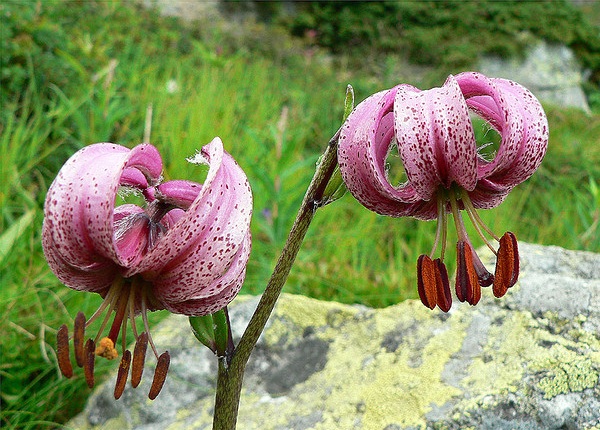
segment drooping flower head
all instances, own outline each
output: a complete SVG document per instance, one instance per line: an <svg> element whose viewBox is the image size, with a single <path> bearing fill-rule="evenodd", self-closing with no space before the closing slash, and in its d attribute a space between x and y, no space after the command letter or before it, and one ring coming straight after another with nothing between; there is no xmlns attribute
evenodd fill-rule
<svg viewBox="0 0 600 430"><path fill-rule="evenodd" d="M162 182L162 161L158 150L150 144L141 144L131 149L111 143L94 144L81 149L67 161L50 187L46 198L42 236L44 253L51 269L64 284L72 289L98 293L105 299L97 312L88 321L80 311L75 320L73 340L77 364L84 368L86 380L91 388L94 383L93 373L95 354L111 359L119 356L115 347L120 330L123 351L114 397L119 398L124 390L130 367L132 384L135 388L141 379L148 342L158 361L149 397L156 398L164 382L169 363L169 352L159 355L150 335L146 311L165 309L174 313L197 316L213 313L225 307L238 293L244 279L251 243L249 226L252 210L252 195L246 176L231 156L224 151L221 140L217 137L189 162L208 164L208 173L203 184L180 180ZM67 326L63 325L58 332L58 360L62 373L69 378L72 374ZM144 198L144 206L128 203L116 206L118 192L132 192ZM99 333L84 344L85 328L105 313ZM133 355L126 349L125 336L129 320L136 342ZM144 328L138 332L134 318L141 313Z"/></svg>
<svg viewBox="0 0 600 430"><path fill-rule="evenodd" d="M448 214L452 214L458 232L456 292L458 299L474 305L480 300L482 286L493 286L493 294L499 298L518 280L519 260L515 234L508 232L500 238L484 225L476 210L492 208L500 204L514 187L531 176L540 164L547 150L548 128L546 116L539 102L527 89L512 81L487 77L478 73L470 72L448 77L443 87L423 91L405 84L374 94L358 105L348 118L340 133L338 157L341 172L348 189L366 207L380 214L397 217L411 216L424 220L438 219L436 238L431 253L420 257L417 264L419 295L424 304L432 309L437 305L446 312L452 304L447 272L443 262ZM501 141L494 157L489 157L478 149L470 116L471 112L477 114L499 133ZM473 249L462 219L462 211L467 213L479 234L498 257L494 276L488 272ZM405 171L405 181L397 185L392 185L386 161L390 152L396 149ZM484 235L484 231L500 244L497 248ZM441 257L433 260L437 247L441 246Z"/></svg>

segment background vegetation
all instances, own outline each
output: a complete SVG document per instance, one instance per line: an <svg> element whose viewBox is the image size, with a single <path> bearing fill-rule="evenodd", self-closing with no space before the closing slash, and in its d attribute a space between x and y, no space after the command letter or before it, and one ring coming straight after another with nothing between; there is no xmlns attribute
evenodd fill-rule
<svg viewBox="0 0 600 430"><path fill-rule="evenodd" d="M564 42L572 45L595 77L598 72L597 45L598 21L592 10L583 15L566 3L555 3L554 14L526 13L511 3L495 3L488 13L460 11L460 19L438 5L413 2L414 10L389 11L392 3L361 5L366 21L357 21L358 11L347 5L306 4L292 17L273 3L270 11L249 3L236 6L257 10L262 21L182 23L126 1L51 2L6 1L0 4L1 82L0 144L2 180L0 184L0 363L2 427L10 428L56 428L83 407L88 390L81 374L68 381L58 375L54 350L56 329L63 323L70 324L79 309L90 316L99 303L99 297L71 291L60 284L44 263L40 241L43 202L47 188L66 159L78 149L93 142L112 141L132 147L142 140L148 107L152 107L152 142L162 151L167 178L203 178L185 159L218 134L247 173L254 191L253 248L244 293L259 294L264 287L324 145L339 126L346 84L353 83L358 102L373 92L405 80L417 86L441 85L432 78L459 71L483 47L477 46L484 28L502 36L494 39L493 51L517 54L524 41L551 36L538 30L570 35ZM418 255L430 250L436 225L408 219L388 219L369 212L348 196L319 211L287 284L286 291L326 299L379 307L416 297L415 264ZM551 129L549 155L533 178L518 187L501 207L481 214L495 232L515 231L521 240L600 252L600 117L597 104L593 115L546 106ZM430 56L419 60L432 67L415 66L411 52L429 52ZM505 27L489 26L491 14L504 17ZM493 133L477 122L479 138L489 140ZM467 23L455 36L448 29L448 22ZM101 376L115 364L98 362ZM592 102L599 89L592 85L587 90ZM401 18L396 34L386 30ZM428 36L422 25L435 22ZM354 46L356 40L368 40L368 46ZM155 322L165 316L161 311L151 316ZM516 18L530 24L515 26ZM445 42L456 49L441 49Z"/></svg>

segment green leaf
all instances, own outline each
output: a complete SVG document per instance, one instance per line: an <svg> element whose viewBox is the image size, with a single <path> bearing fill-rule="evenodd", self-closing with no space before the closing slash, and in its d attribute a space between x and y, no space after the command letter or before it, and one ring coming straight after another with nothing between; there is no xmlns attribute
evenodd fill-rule
<svg viewBox="0 0 600 430"><path fill-rule="evenodd" d="M215 353L217 353L217 349L215 339L215 324L213 320L213 315L207 315L203 316L195 316L189 317L190 324L194 335L202 344L206 346Z"/></svg>
<svg viewBox="0 0 600 430"><path fill-rule="evenodd" d="M215 340L217 355L220 357L225 357L226 355L229 338L229 328L227 316L224 309L223 309L213 314L214 330Z"/></svg>

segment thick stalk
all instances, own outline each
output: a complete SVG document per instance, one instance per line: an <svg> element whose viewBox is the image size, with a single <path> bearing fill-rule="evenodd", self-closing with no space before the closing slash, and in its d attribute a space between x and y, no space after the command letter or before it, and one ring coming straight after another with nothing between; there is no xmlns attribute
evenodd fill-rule
<svg viewBox="0 0 600 430"><path fill-rule="evenodd" d="M323 194L337 164L337 142L339 135L339 130L330 141L318 165L314 176L308 188L289 235L269 281L255 312L236 348L228 366L221 359L219 366L213 423L213 430L234 430L236 426L239 403L244 372L247 363L251 353L270 316L285 283L304 238L316 211L323 201Z"/></svg>

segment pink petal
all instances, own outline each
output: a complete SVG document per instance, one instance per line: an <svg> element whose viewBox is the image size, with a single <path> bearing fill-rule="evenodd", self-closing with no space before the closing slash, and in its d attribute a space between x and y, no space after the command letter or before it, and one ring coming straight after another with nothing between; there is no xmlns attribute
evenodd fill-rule
<svg viewBox="0 0 600 430"><path fill-rule="evenodd" d="M102 267L103 279L112 278L107 273L109 267L116 271L123 262L120 258L114 241L113 226L113 214L115 199L123 171L129 167L139 168L151 182L160 175L160 158L156 149L149 145L140 145L133 150L115 144L101 143L83 148L71 157L61 169L58 175L51 185L45 201L45 216L42 234L44 252L53 271L60 274L61 281L72 288L79 288L83 272L95 272L98 267ZM98 281L98 284L85 281L89 288L100 288L104 281Z"/></svg>
<svg viewBox="0 0 600 430"><path fill-rule="evenodd" d="M206 180L196 198L189 208L165 234L157 244L144 258L137 267L132 268L125 276L131 276L136 273L142 273L145 278L153 282L155 286L154 294L167 308L171 304L188 300L193 297L210 295L211 286L230 269L249 233L249 227L252 210L252 194L245 174L230 155L224 152L221 140L216 138L202 149L202 153L209 165L209 170Z"/></svg>
<svg viewBox="0 0 600 430"><path fill-rule="evenodd" d="M141 207L131 204L125 204L114 209L114 237L117 250L121 260L125 263L125 267L133 266L139 262L147 249L150 226L150 220L147 214Z"/></svg>
<svg viewBox="0 0 600 430"><path fill-rule="evenodd" d="M159 296L164 304L166 309L174 313L182 314L190 316L199 316L213 313L225 307L233 300L240 290L244 280L246 271L246 264L248 260L251 247L250 234L248 233L238 253L235 257L231 265L222 277L216 279L207 287L197 294L191 296L184 301L178 302L167 300ZM164 291L160 284L160 280L155 286L156 291Z"/></svg>
<svg viewBox="0 0 600 430"><path fill-rule="evenodd" d="M526 89L517 83L504 79L488 78L479 73L462 73L456 77L458 83L466 97L468 106L494 127L500 134L502 138L499 150L492 163L479 159L478 174L479 178L486 178L508 191L531 176L540 164L546 152L548 140L548 125L544 111L537 99Z"/></svg>
<svg viewBox="0 0 600 430"><path fill-rule="evenodd" d="M341 173L346 185L355 198L368 208L381 214L393 216L401 216L412 215L418 205L419 197L411 183L407 183L395 188L389 183L385 170L385 164L387 155L392 142L394 130L392 109L395 95L400 87L396 87L390 90L377 93L371 96L359 104L349 116L343 126L338 143L338 159Z"/></svg>
<svg viewBox="0 0 600 430"><path fill-rule="evenodd" d="M411 88L399 88L394 105L395 131L400 153L409 180L422 200L430 200L441 185L448 189L453 182L468 190L474 190L477 178L476 165L476 153L477 149L468 109L456 80L451 75L442 88L436 88L424 91L415 91Z"/></svg>
<svg viewBox="0 0 600 430"><path fill-rule="evenodd" d="M191 181L181 180L173 180L164 183L157 186L156 189L161 196L161 201L165 203L170 203L182 209L187 210L197 197L202 188L202 185Z"/></svg>

